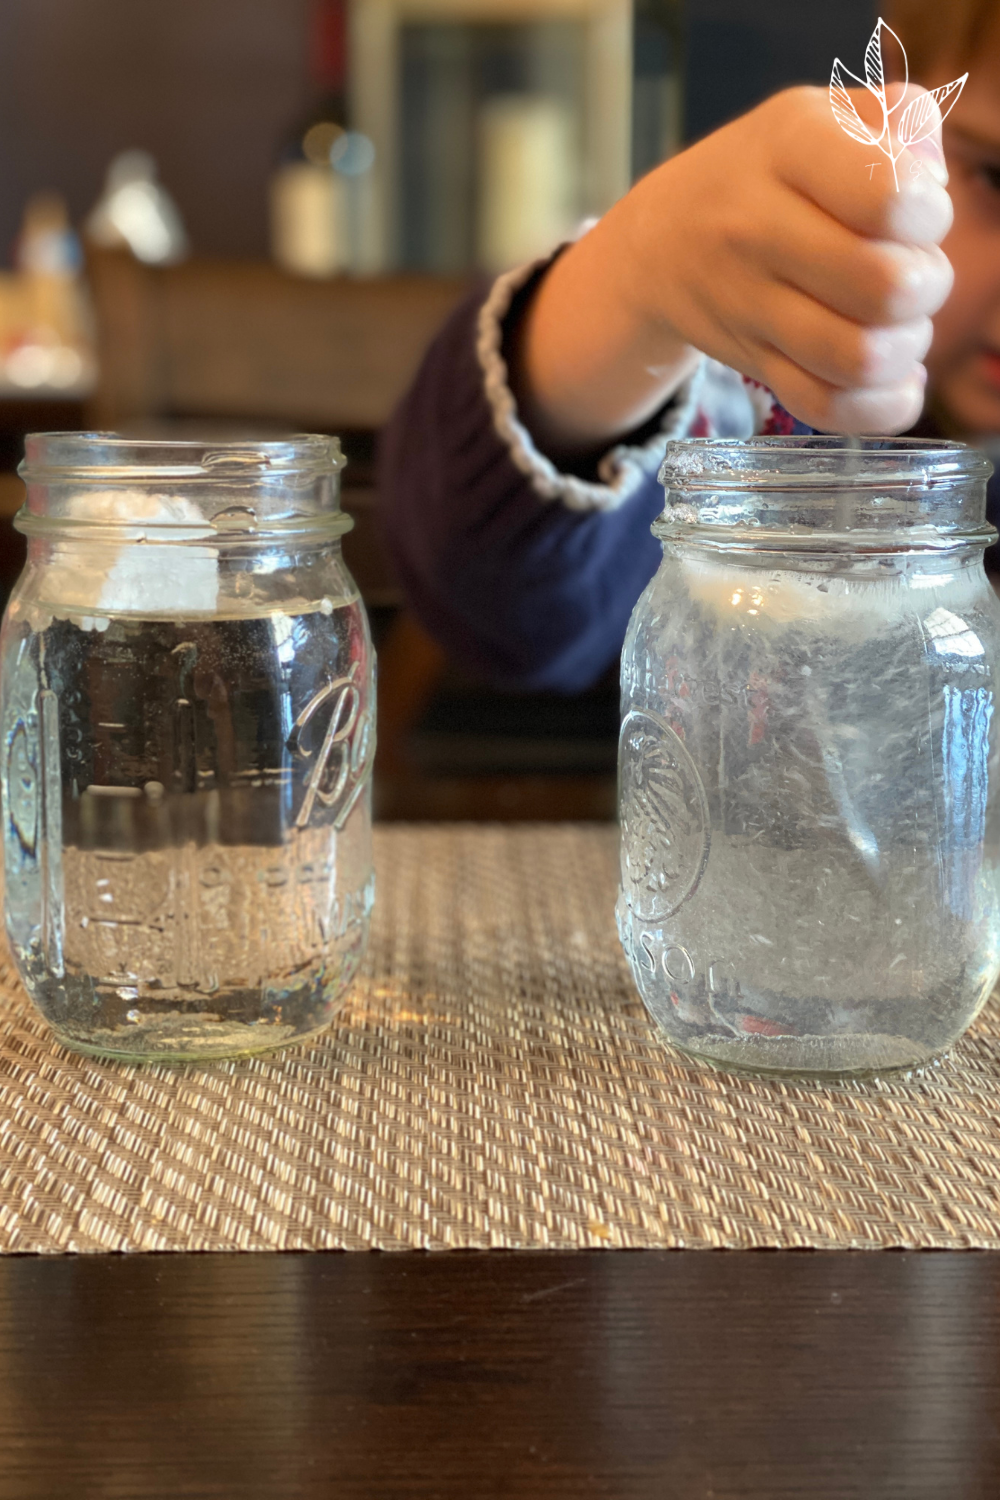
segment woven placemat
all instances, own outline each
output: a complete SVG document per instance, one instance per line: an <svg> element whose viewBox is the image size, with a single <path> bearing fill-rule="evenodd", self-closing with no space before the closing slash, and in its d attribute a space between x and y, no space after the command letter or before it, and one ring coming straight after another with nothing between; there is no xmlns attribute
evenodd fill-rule
<svg viewBox="0 0 1000 1500"><path fill-rule="evenodd" d="M7 966L0 970L0 1248L9 1251L225 1250L236 1249L666 1246L721 1247L1000 1247L1000 1017L995 1000L952 1058L918 1080L816 1085L739 1078L699 1069L660 1044L636 996L613 929L617 834L604 827L394 827L377 831L378 901L369 957L337 1024L321 1041L262 1058L200 1067L129 1067L75 1057L55 1044Z"/></svg>

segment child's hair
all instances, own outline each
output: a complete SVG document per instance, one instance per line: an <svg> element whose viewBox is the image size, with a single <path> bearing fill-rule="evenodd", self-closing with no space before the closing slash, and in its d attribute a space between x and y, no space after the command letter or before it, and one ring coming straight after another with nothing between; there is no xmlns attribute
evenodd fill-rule
<svg viewBox="0 0 1000 1500"><path fill-rule="evenodd" d="M934 75L942 69L964 69L974 62L975 56L993 22L1000 16L1000 0L932 0L893 0L888 15L889 22L900 37L906 49L911 77L922 84L936 82Z"/></svg>

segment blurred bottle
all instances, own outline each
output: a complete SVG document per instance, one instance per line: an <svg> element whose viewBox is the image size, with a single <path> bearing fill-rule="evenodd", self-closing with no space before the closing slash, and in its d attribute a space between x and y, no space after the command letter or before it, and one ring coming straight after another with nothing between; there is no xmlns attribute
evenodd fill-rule
<svg viewBox="0 0 1000 1500"><path fill-rule="evenodd" d="M312 0L308 67L317 102L293 132L271 181L271 249L277 263L293 274L322 278L358 268L361 217L365 204L364 181L374 161L374 150L368 138L350 129L348 94L347 0Z"/></svg>
<svg viewBox="0 0 1000 1500"><path fill-rule="evenodd" d="M9 385L24 390L82 394L91 387L95 372L92 317L81 275L82 258L79 242L72 228L64 200L54 193L41 193L29 199L15 250L15 276L4 279L8 305L3 318L3 378Z"/></svg>
<svg viewBox="0 0 1000 1500"><path fill-rule="evenodd" d="M148 264L166 265L184 259L188 251L188 240L179 211L166 189L158 181L155 159L148 153L140 150L128 150L117 155L109 165L102 195L86 221L85 232L89 241L100 248L127 247L140 260Z"/></svg>

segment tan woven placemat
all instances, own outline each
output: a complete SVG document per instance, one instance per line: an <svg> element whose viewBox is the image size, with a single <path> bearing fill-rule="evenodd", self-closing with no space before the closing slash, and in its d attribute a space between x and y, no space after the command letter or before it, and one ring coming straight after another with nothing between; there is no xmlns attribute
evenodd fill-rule
<svg viewBox="0 0 1000 1500"><path fill-rule="evenodd" d="M263 1058L196 1068L128 1067L77 1058L55 1045L6 966L0 972L0 1249L15 1251L634 1246L1000 1247L1000 1015L995 1001L952 1059L919 1080L819 1086L742 1079L695 1068L659 1044L634 991L613 930L616 832L599 826L542 828L396 827L377 831L378 903L368 962L335 1027L322 1041Z"/></svg>

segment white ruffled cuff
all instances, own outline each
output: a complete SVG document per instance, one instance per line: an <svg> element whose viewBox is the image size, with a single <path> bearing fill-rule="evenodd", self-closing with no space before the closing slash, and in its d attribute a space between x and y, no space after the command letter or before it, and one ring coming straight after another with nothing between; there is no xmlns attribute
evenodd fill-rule
<svg viewBox="0 0 1000 1500"><path fill-rule="evenodd" d="M499 276L479 313L476 355L484 375L485 391L492 411L495 429L505 444L516 467L527 476L538 497L546 501L558 501L572 509L610 511L624 504L660 467L667 439L686 435L697 414L707 361L703 359L693 374L681 386L664 414L662 429L643 445L616 444L601 460L598 469L600 483L563 473L537 448L529 431L518 418L516 402L508 384L508 368L503 356L503 324L516 294L551 257L546 257Z"/></svg>

